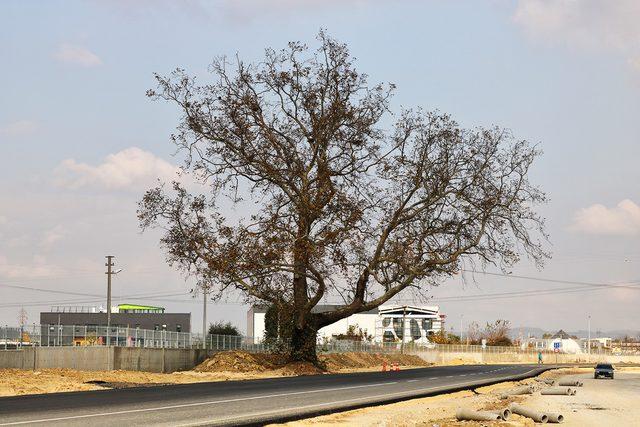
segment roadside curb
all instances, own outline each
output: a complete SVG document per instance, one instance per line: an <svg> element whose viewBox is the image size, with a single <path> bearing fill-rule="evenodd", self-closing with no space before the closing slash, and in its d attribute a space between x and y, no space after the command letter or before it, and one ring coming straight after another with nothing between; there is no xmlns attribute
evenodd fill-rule
<svg viewBox="0 0 640 427"><path fill-rule="evenodd" d="M524 373L485 380L469 381L462 383L444 386L428 388L406 392L388 394L371 397L360 398L337 402L318 404L290 410L285 413L281 410L277 410L270 414L261 414L252 418L246 416L234 418L206 425L262 426L266 424L283 423L339 412L384 405L412 399L428 397L473 389L509 381L518 381L537 376L544 372L565 367L565 365L550 365L542 367L536 367Z"/></svg>

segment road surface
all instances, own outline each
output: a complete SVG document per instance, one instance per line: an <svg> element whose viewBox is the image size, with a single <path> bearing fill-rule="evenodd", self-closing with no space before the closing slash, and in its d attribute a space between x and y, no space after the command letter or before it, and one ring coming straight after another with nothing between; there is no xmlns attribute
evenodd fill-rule
<svg viewBox="0 0 640 427"><path fill-rule="evenodd" d="M396 401L416 396L425 396L534 375L542 371L537 365L470 365L413 369L396 372L377 372L323 375L239 381L201 383L22 396L0 398L0 426L11 425L105 426L124 425L159 425L176 426L261 424L266 422L314 415L373 404Z"/></svg>

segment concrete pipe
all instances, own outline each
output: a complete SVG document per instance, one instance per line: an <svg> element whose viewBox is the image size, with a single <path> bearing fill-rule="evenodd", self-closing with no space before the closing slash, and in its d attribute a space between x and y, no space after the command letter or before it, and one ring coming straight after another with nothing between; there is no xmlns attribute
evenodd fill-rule
<svg viewBox="0 0 640 427"><path fill-rule="evenodd" d="M499 415L502 420L507 421L511 415L511 412L509 408L503 408L505 409L498 410L494 410L488 411Z"/></svg>
<svg viewBox="0 0 640 427"><path fill-rule="evenodd" d="M549 424L550 423L562 423L564 420L564 416L558 413L544 413L547 415Z"/></svg>
<svg viewBox="0 0 640 427"><path fill-rule="evenodd" d="M532 386L521 386L523 387L519 387L509 390L506 391L502 394L500 396L501 399L505 399L511 396L519 395L532 394L534 389Z"/></svg>
<svg viewBox="0 0 640 427"><path fill-rule="evenodd" d="M542 379L541 381L548 385L553 385L555 384L555 380L551 379Z"/></svg>
<svg viewBox="0 0 640 427"><path fill-rule="evenodd" d="M537 412L528 408L518 405L519 404L512 403L509 408L512 412L512 413L520 415L531 419L538 423L547 423L548 419L547 415L543 413Z"/></svg>
<svg viewBox="0 0 640 427"><path fill-rule="evenodd" d="M575 395L575 389L573 389L569 387L550 387L545 389L541 390L541 395Z"/></svg>
<svg viewBox="0 0 640 427"><path fill-rule="evenodd" d="M459 408L456 412L456 416L457 420L461 421L465 420L480 421L487 421L502 420L501 415L500 414L487 411L476 411L465 408Z"/></svg>
<svg viewBox="0 0 640 427"><path fill-rule="evenodd" d="M581 381L577 380L562 380L557 384L560 386L572 386L579 387L583 386L583 383Z"/></svg>

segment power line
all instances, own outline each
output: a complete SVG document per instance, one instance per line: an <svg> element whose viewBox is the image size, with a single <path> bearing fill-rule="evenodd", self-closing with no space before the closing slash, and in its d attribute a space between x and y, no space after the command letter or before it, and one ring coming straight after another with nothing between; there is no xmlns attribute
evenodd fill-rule
<svg viewBox="0 0 640 427"><path fill-rule="evenodd" d="M467 295L434 297L433 301L454 302L477 301L492 299L507 299L571 293L577 293L616 288L640 290L640 282L633 282L625 284L616 283L610 284L556 279L488 272L463 269L464 272L506 278L529 280L548 283L569 284L577 285L572 287L538 289L519 291L502 292L478 295ZM101 302L105 297L101 295L46 289L26 286L12 285L1 283L0 287L5 287L33 291L60 294L92 297L100 299L92 299L31 302L20 302L0 304L0 307L4 308L24 306L29 307L62 304L87 303ZM169 297L186 295L190 292L167 293L169 291L160 293L155 292L124 295L116 296L117 299L136 298L143 298L160 301L183 303L195 303L195 300L189 300L161 299ZM413 302L413 299L401 299L394 302ZM238 302L225 304L243 304ZM335 304L327 301L324 303ZM344 302L336 302L341 305Z"/></svg>
<svg viewBox="0 0 640 427"><path fill-rule="evenodd" d="M69 295L82 296L98 297L101 295L83 293L55 290L39 288L24 286L15 285L11 285L3 283L4 284L0 284L0 287L4 287L25 290L42 292Z"/></svg>
<svg viewBox="0 0 640 427"><path fill-rule="evenodd" d="M593 287L613 287L626 288L637 289L627 285L621 284L615 284L598 283L578 281L572 281L556 279L542 278L538 278L530 276L516 275L501 273L495 273L480 271L462 269L462 271L470 273L509 278L513 278L543 282L551 283L568 284L572 284ZM631 282L637 282L636 280Z"/></svg>

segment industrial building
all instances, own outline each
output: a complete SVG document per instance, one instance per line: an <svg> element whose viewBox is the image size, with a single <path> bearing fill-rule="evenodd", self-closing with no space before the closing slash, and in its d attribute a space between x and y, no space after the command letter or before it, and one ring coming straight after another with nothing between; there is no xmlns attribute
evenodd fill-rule
<svg viewBox="0 0 640 427"><path fill-rule="evenodd" d="M384 305L375 309L351 315L319 330L318 335L318 340L331 339L337 336L346 334L350 326L353 326L371 337L371 342L399 342L404 338L405 342L413 342L419 344L430 344L429 336L444 331L444 315L440 313L438 306L416 306ZM267 308L263 306L252 306L247 313L247 337L253 337L254 343L259 343L264 338L265 324L265 315ZM339 305L318 305L311 311L316 312L325 312L337 309Z"/></svg>
<svg viewBox="0 0 640 427"><path fill-rule="evenodd" d="M107 332L107 314L106 309L99 307L76 306L66 307L52 307L50 312L40 312L40 322L43 345L82 345L105 344ZM121 304L112 308L109 336L114 337L118 345L145 345L144 340L149 338L149 333L140 333L136 331L159 331L152 338L156 340L168 333L187 333L191 331L191 313L167 313L163 307L131 304ZM70 341L59 344L58 341Z"/></svg>

